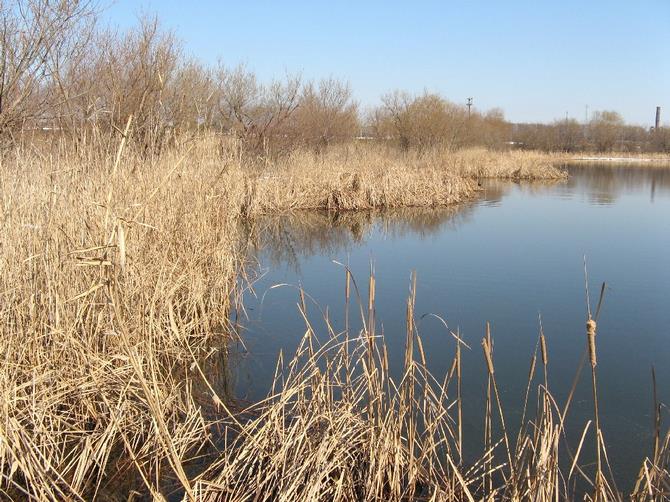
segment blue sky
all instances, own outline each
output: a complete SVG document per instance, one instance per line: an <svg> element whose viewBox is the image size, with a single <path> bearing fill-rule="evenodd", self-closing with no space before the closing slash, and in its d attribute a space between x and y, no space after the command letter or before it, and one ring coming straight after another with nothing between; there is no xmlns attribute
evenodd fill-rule
<svg viewBox="0 0 670 502"><path fill-rule="evenodd" d="M412 92L435 91L458 103L472 96L478 109L501 107L512 121L548 121L568 115L584 121L586 104L592 110L615 109L629 122L652 126L656 106L663 106L663 122L670 123L670 0L583 0L395 2L256 1L172 0L117 0L104 13L107 22L122 29L132 25L142 13L156 13L166 28L173 29L184 42L187 53L214 64L219 57L229 65L244 62L264 79L300 71L305 79L333 76L349 81L361 105L376 105L381 94L398 88Z"/></svg>

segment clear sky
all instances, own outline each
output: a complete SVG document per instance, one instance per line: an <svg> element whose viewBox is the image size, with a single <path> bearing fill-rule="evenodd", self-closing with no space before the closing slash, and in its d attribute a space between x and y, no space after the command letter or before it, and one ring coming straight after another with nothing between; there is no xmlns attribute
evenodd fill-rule
<svg viewBox="0 0 670 502"><path fill-rule="evenodd" d="M127 28L143 13L156 13L166 28L173 29L184 42L188 53L212 64L220 58L229 65L244 62L264 79L298 71L306 78L337 77L348 81L362 106L376 105L381 94L399 88L418 94L425 89L462 103L471 95L478 109L501 107L511 121L548 121L568 115L583 121L587 110L617 109L629 122L652 126L656 106L663 106L663 123L670 123L670 0L596 0L402 1L366 1L354 2L316 1L117 0L103 14L114 27Z"/></svg>

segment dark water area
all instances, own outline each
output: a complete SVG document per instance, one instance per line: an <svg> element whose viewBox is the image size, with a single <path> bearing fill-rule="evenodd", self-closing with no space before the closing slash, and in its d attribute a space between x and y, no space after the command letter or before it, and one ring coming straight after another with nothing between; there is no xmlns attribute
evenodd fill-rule
<svg viewBox="0 0 670 502"><path fill-rule="evenodd" d="M368 274L373 263L377 280L376 317L387 341L392 371L401 367L405 337L405 309L411 270L417 273L416 314L433 313L442 316L452 330L459 329L464 340L473 348L463 353L464 442L481 453L486 385L486 368L480 344L489 320L495 344L496 373L508 422L518 429L531 356L537 343L540 314L548 345L550 390L559 404L564 403L586 345L585 320L584 255L587 259L592 304L596 304L601 282L608 283L598 327L598 370L601 423L610 461L620 489L628 492L644 457L651 454L653 429L652 366L656 369L659 400L670 403L670 169L622 165L569 165L570 177L567 181L544 183L487 182L479 199L457 207L343 214L309 213L270 218L260 222L258 261L263 274L254 285L255 294L246 294L245 347L234 363L235 393L250 402L264 397L269 389L279 352L291 356L306 329L297 307L298 295L296 287L271 287L278 284L300 285L328 313L336 329L343 329L344 270L332 260L348 263L366 298ZM430 316L418 324L431 372L441 381L451 365L455 346L443 325ZM593 409L588 366L582 375L566 425L573 449ZM316 329L326 330L315 306L310 306Z"/></svg>

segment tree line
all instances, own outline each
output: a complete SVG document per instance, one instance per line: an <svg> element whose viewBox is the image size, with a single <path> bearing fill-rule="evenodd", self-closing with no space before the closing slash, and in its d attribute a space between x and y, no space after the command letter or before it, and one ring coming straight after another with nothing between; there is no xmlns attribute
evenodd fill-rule
<svg viewBox="0 0 670 502"><path fill-rule="evenodd" d="M30 133L54 131L80 142L111 137L124 129L132 116L129 140L148 153L155 154L182 135L214 130L237 139L245 151L257 155L280 155L301 147L320 151L332 144L357 139L373 139L392 143L404 149L483 147L496 149L512 146L545 150L620 149L670 150L667 129L653 134L638 127L626 126L616 112L597 113L587 125L568 120L547 124L510 124L499 109L481 112L450 101L435 93L413 95L399 90L382 96L380 105L370 110L361 110L348 83L331 77L316 81L306 81L297 73L263 83L246 65L230 67L221 62L211 66L186 55L182 42L154 17L141 18L135 27L123 32L99 26L100 10L95 0L0 0L0 143L9 144Z"/></svg>
<svg viewBox="0 0 670 502"><path fill-rule="evenodd" d="M626 152L670 152L670 128L662 127L656 130L652 128L648 129L640 126L626 124L620 114L615 111L598 111L593 114L588 122L582 123L574 119L557 120L550 124L515 124L512 129L511 140L516 147L535 150L573 152L609 152L613 151Z"/></svg>

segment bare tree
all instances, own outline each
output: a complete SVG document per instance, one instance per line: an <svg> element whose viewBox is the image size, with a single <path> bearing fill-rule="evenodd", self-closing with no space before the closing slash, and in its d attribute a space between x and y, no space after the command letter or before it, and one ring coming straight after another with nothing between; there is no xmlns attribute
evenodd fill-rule
<svg viewBox="0 0 670 502"><path fill-rule="evenodd" d="M555 143L551 149L567 152L573 152L583 148L583 141L584 137L582 125L575 119L566 119L564 120L558 120L554 122L553 127L556 139Z"/></svg>
<svg viewBox="0 0 670 502"><path fill-rule="evenodd" d="M85 0L0 0L0 137L11 135L15 129L30 123L39 124L53 117L55 103L54 82L63 68L80 52L91 30L83 29L93 21L96 11L94 2Z"/></svg>
<svg viewBox="0 0 670 502"><path fill-rule="evenodd" d="M299 76L287 75L283 81L275 80L266 85L258 83L255 74L242 65L230 70L220 63L217 72L218 95L219 99L218 110L222 125L226 130L240 138L248 151L267 155L279 153L289 147L286 126L298 105L301 80Z"/></svg>
<svg viewBox="0 0 670 502"><path fill-rule="evenodd" d="M166 91L172 83L181 57L181 45L172 32L163 30L155 17L141 19L139 27L131 30L121 37L112 33L106 33L101 37L102 51L102 59L98 64L97 77L101 85L100 100L109 116L112 125L118 128L123 127L129 116L133 116L133 138L141 144L145 151L152 152L159 151L164 141L174 126L166 109L165 103Z"/></svg>
<svg viewBox="0 0 670 502"><path fill-rule="evenodd" d="M332 143L354 138L358 131L359 127L357 103L353 99L349 85L331 77L320 81L317 86L311 81L304 86L293 121L293 134L303 144L320 151Z"/></svg>
<svg viewBox="0 0 670 502"><path fill-rule="evenodd" d="M410 148L413 136L410 109L413 99L407 92L395 90L391 93L383 95L381 99L382 103L382 107L374 112L375 122L375 127L379 136L398 139L400 146L404 149Z"/></svg>
<svg viewBox="0 0 670 502"><path fill-rule="evenodd" d="M651 133L650 148L654 151L659 152L670 153L670 127L665 126L654 129Z"/></svg>
<svg viewBox="0 0 670 502"><path fill-rule="evenodd" d="M376 112L377 127L380 132L397 140L402 148L406 149L411 147L423 149L440 145L447 148L456 148L462 146L466 138L466 125L467 113L464 108L448 101L436 94L427 93L414 97L405 92L396 91L382 96L382 108Z"/></svg>
<svg viewBox="0 0 670 502"><path fill-rule="evenodd" d="M209 129L214 126L214 120L215 104L218 98L216 83L212 71L197 61L186 61L178 66L171 84L164 94L165 96L163 100L169 122L173 124L176 130L187 131Z"/></svg>
<svg viewBox="0 0 670 502"><path fill-rule="evenodd" d="M620 114L614 111L600 111L594 113L589 125L589 134L597 151L605 152L610 151L614 148L617 142L621 137L622 130L624 122Z"/></svg>

